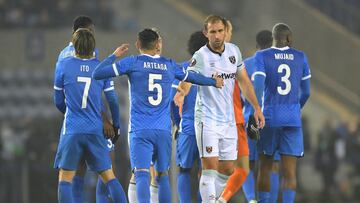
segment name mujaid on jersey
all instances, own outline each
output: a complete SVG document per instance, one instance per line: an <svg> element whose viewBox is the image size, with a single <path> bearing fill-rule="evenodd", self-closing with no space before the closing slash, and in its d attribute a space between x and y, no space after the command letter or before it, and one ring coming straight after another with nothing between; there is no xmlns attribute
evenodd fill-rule
<svg viewBox="0 0 360 203"><path fill-rule="evenodd" d="M272 46L271 48L263 50L257 52L255 56L256 70L253 75L252 78L256 75L261 75L266 77L265 82L264 99L263 103L264 107L263 111L266 121L266 125L270 127L285 126L301 126L301 118L300 97L299 99L301 85L301 81L309 79L311 76L309 67L306 55L302 52L289 47L277 48Z"/></svg>

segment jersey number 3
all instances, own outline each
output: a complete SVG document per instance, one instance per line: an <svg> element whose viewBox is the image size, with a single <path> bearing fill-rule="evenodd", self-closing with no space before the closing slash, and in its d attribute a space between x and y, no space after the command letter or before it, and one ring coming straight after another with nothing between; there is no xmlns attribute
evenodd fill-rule
<svg viewBox="0 0 360 203"><path fill-rule="evenodd" d="M77 77L77 81L79 82L83 82L85 83L85 87L83 93L82 100L82 104L81 108L83 108L83 109L87 107L87 101L89 89L90 89L91 79L90 77Z"/></svg>
<svg viewBox="0 0 360 203"><path fill-rule="evenodd" d="M291 90L291 83L289 79L291 72L291 71L290 67L286 64L281 64L278 68L278 73L283 73L285 70L285 74L282 78L281 76L281 81L285 83L285 87L284 90L281 86L277 86L277 90L280 95L287 95Z"/></svg>
<svg viewBox="0 0 360 203"><path fill-rule="evenodd" d="M160 74L149 74L149 83L148 90L151 91L157 90L157 97L155 100L153 96L148 96L148 99L149 103L155 106L159 105L161 103L162 99L162 88L160 84L159 83L155 83L155 80L160 80L162 79L162 75Z"/></svg>

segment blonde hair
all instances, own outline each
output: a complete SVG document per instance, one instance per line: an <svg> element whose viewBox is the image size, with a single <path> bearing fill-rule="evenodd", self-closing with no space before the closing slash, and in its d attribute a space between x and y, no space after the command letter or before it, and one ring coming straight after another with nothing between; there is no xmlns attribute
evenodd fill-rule
<svg viewBox="0 0 360 203"><path fill-rule="evenodd" d="M95 44L95 39L92 33L89 29L83 28L79 28L73 33L72 38L72 42L74 46L75 50L75 54L81 58L89 58L93 57L93 55L96 43Z"/></svg>

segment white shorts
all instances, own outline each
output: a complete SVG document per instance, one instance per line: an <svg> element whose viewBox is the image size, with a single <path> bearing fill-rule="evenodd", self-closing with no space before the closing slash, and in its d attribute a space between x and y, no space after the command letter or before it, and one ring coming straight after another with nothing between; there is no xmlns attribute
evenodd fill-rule
<svg viewBox="0 0 360 203"><path fill-rule="evenodd" d="M196 121L195 124L195 128L197 144L199 150L200 158L207 157L219 157L219 160L237 160L237 139L238 139L236 126L235 124L215 125L216 126L206 124L201 122Z"/></svg>

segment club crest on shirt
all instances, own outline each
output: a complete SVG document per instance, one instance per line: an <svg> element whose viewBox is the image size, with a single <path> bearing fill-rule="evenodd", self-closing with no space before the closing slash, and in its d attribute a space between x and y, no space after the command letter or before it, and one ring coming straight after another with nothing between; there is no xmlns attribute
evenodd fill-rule
<svg viewBox="0 0 360 203"><path fill-rule="evenodd" d="M195 61L197 60L193 58L193 60L192 58L189 66L190 67L191 67L195 66L197 61Z"/></svg>
<svg viewBox="0 0 360 203"><path fill-rule="evenodd" d="M206 151L207 153L211 153L212 151L212 146L206 146Z"/></svg>
<svg viewBox="0 0 360 203"><path fill-rule="evenodd" d="M236 60L235 56L231 56L230 55L229 60L232 64L235 64Z"/></svg>

